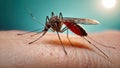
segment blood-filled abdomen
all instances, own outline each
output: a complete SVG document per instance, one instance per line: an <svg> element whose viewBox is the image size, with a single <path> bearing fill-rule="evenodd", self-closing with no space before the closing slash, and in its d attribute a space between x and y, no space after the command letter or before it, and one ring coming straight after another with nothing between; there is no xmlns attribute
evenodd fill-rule
<svg viewBox="0 0 120 68"><path fill-rule="evenodd" d="M74 33L80 36L87 36L87 34L85 30L80 26L73 22L64 22L64 23L69 29L70 30Z"/></svg>

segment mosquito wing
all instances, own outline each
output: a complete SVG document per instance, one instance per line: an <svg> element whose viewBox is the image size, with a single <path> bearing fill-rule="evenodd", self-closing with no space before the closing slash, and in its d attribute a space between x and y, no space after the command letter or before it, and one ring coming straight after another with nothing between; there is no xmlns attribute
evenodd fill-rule
<svg viewBox="0 0 120 68"><path fill-rule="evenodd" d="M76 18L64 17L64 20L67 21L73 21L78 24L93 25L100 24L97 20L96 20L84 18Z"/></svg>

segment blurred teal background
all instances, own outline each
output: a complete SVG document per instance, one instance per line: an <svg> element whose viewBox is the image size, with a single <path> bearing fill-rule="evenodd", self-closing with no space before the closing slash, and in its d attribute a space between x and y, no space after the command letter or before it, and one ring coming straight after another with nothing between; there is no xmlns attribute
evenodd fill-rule
<svg viewBox="0 0 120 68"><path fill-rule="evenodd" d="M26 31L37 29L43 26L32 19L28 12L31 11L35 17L39 19L43 24L45 23L45 19L47 15L50 16L52 11L54 11L57 16L61 11L63 14L63 16L68 17L86 18L96 19L97 20L101 22L101 24L99 25L81 25L89 32L97 32L107 30L120 30L120 0L117 0L117 3L115 7L110 9L106 9L102 6L101 1L102 0L0 0L0 30L28 30ZM28 10L25 9L27 8Z"/></svg>

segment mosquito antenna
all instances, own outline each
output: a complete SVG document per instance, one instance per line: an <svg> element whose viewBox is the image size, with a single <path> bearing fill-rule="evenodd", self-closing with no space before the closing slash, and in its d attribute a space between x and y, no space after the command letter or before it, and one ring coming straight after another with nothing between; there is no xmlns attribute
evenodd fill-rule
<svg viewBox="0 0 120 68"><path fill-rule="evenodd" d="M16 34L18 35L22 35L27 34L40 30L41 28L37 29L27 32L23 33Z"/></svg>
<svg viewBox="0 0 120 68"><path fill-rule="evenodd" d="M67 56L67 53L63 44L60 37L59 33L57 32L58 37L62 45L64 51Z"/></svg>
<svg viewBox="0 0 120 68"><path fill-rule="evenodd" d="M35 40L31 42L28 43L31 44L35 42L41 38L45 35L47 31L44 30L43 32L42 30L43 34Z"/></svg>
<svg viewBox="0 0 120 68"><path fill-rule="evenodd" d="M107 46L96 41L89 36L88 36L90 39L99 44L105 47L116 49L116 48L111 46Z"/></svg>
<svg viewBox="0 0 120 68"><path fill-rule="evenodd" d="M40 34L44 31L40 32L38 32L30 36L32 37L36 35Z"/></svg>
<svg viewBox="0 0 120 68"><path fill-rule="evenodd" d="M35 18L30 10L29 13L33 20L37 21L38 22L42 25L45 26L42 22L41 24L40 22L36 17Z"/></svg>
<svg viewBox="0 0 120 68"><path fill-rule="evenodd" d="M96 48L103 54L108 58L109 58L104 52L95 45L93 44L88 40L84 37L83 37L85 40Z"/></svg>
<svg viewBox="0 0 120 68"><path fill-rule="evenodd" d="M37 18L33 16L32 12L27 8L24 9L27 10L30 15L32 18L34 20L38 22L42 25L44 26L45 25L41 23Z"/></svg>

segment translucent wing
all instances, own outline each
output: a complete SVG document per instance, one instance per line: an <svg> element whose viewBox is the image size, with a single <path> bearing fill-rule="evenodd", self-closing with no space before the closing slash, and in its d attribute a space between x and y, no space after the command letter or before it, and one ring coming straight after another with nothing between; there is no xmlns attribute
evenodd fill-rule
<svg viewBox="0 0 120 68"><path fill-rule="evenodd" d="M96 20L84 18L76 18L64 17L63 19L66 21L74 21L75 23L88 25L92 25L101 24Z"/></svg>

